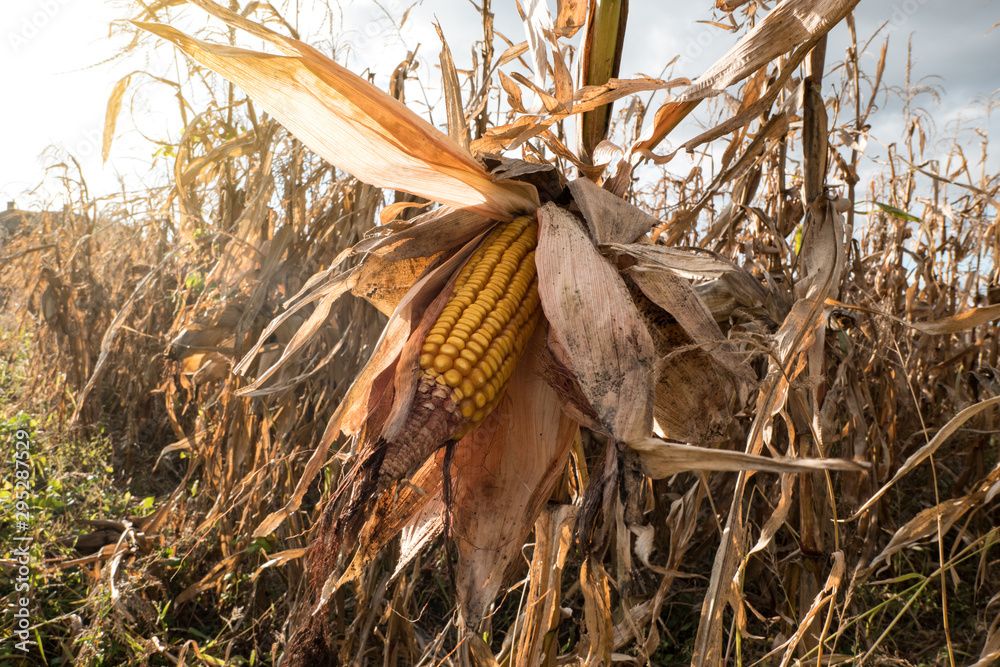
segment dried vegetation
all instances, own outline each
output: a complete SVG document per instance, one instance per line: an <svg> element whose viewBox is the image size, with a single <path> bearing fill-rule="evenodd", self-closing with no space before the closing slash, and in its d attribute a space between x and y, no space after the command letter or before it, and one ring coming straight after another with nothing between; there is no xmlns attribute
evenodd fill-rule
<svg viewBox="0 0 1000 667"><path fill-rule="evenodd" d="M859 55L874 47L855 38L850 2L787 1L766 13L753 1L731 11L737 47L695 82L616 78L628 3L560 2L552 31L534 11L524 17L529 40L518 43L493 32L488 1L473 69L457 71L442 35L441 68L449 131L391 155L364 147L424 126L296 40L280 5L248 3L240 14L191 0L225 22L269 41L318 86L349 86L375 101L372 137L342 146L329 122L350 133L359 119L335 104L314 118L281 108L283 82L241 81L254 100L180 55L175 86L185 129L156 157L173 179L147 192L95 199L67 167L63 213L7 213L0 228L0 375L5 435L30 414L49 469L35 468L37 590L39 655L52 664L271 664L298 641L297 662L392 665L733 664L991 665L1000 654L1000 582L996 568L999 370L996 176L987 172L986 133L976 159L962 143L934 152L934 131L915 85L903 88L907 134L877 166L867 156L871 118L887 95L884 46L875 71L860 70ZM539 219L538 286L544 316L500 406L473 432L408 470L408 479L362 483L417 374L396 359L412 357L446 301L438 297L490 221L527 209ZM158 3L134 17L203 64L238 79L221 49L169 28L177 3ZM708 129L667 156L654 151L695 108ZM842 62L826 53L826 31L849 30L852 46ZM109 101L107 151L124 94L139 78L131 74ZM401 101L412 61L395 72L391 96ZM686 175L677 175L686 150L703 154ZM640 92L668 90L668 101L654 108ZM360 521L338 521L347 504L365 509ZM137 29L133 49L151 48L153 37ZM569 75L578 56L582 80Z"/></svg>

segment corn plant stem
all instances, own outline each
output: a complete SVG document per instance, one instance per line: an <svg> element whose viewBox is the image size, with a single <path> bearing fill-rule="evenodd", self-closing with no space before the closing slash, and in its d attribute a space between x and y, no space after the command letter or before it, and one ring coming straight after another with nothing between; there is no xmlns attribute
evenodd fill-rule
<svg viewBox="0 0 1000 667"><path fill-rule="evenodd" d="M941 573L942 618L949 658L949 664L953 667L955 666L948 613L947 596L947 581L945 573L945 557L943 547L943 536L941 528L940 513L936 518L936 526L939 560L942 564ZM906 382L907 386L914 404L916 413L920 420L926 442L929 444L930 440L927 437L927 426L920 408L918 399L910 382ZM932 474L935 499L935 506L940 505L940 500L936 470L933 454L930 454L928 463ZM898 342L893 338L893 344L900 361L905 367L905 363L898 346Z"/></svg>
<svg viewBox="0 0 1000 667"><path fill-rule="evenodd" d="M942 564L941 581L942 618L949 658L950 667L955 667L955 662L950 629L950 623L948 609L947 580L943 565L946 561L943 544L943 537L940 513L936 518L936 526L939 560ZM936 505L940 505L939 488L934 458L932 453L929 458L929 463L933 479Z"/></svg>
<svg viewBox="0 0 1000 667"><path fill-rule="evenodd" d="M602 85L608 82L610 78L617 76L624 36L624 26L628 10L628 0L596 0L596 6L592 5L593 14L588 20L587 43L585 47L585 60L584 85ZM592 151L607 135L613 105L609 104L584 113L581 120L581 134L582 152L587 160L592 159Z"/></svg>

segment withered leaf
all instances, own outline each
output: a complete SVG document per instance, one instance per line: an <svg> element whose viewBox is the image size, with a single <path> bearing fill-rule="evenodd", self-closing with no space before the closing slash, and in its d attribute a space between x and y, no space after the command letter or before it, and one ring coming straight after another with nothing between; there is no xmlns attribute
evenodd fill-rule
<svg viewBox="0 0 1000 667"><path fill-rule="evenodd" d="M652 339L622 279L606 259L599 253L586 233L570 213L551 203L540 208L538 214L540 229L536 260L542 307L558 339L566 350L582 389L604 426L619 441L635 440L651 434L654 372L654 351Z"/></svg>

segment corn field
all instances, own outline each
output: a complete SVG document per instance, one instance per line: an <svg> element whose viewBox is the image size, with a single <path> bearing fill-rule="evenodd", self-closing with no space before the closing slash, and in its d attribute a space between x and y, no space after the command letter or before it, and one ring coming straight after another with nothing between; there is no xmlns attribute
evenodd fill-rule
<svg viewBox="0 0 1000 667"><path fill-rule="evenodd" d="M860 0L717 1L715 30L733 47L707 71L662 79L619 70L631 17L627 0L502 3L480 0L481 34L449 35L437 25L437 70L417 70L414 52L392 73L387 91L338 63L341 53L299 39L294 3L186 1L124 4L119 31L131 56L170 48L171 70L134 72L117 83L108 101L103 150L112 163L130 90L168 87L184 127L155 143L155 187L95 197L71 158L60 166L61 205L0 213L0 425L6 460L15 462L15 432L33 439L30 484L3 480L2 497L13 508L23 488L31 514L30 603L20 603L14 546L2 554L3 665L338 665L519 667L569 665L937 665L986 667L1000 660L1000 571L996 563L1000 377L997 174L988 172L989 127L977 130L982 154L939 142L919 86L886 80L887 46L880 35L858 35L853 13ZM903 99L905 136L873 162L871 124L891 94ZM441 90L438 127L407 93L406 81ZM525 39L497 31L494 16L520 13ZM831 31L849 38L846 55L827 51ZM18 649L19 608L33 619ZM472 68L458 67L453 54L472 50ZM4 545L20 533L4 518Z"/></svg>

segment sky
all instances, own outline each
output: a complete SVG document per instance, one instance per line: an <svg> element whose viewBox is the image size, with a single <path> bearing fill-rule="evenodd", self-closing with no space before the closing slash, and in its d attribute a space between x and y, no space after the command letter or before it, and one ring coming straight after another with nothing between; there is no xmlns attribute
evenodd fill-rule
<svg viewBox="0 0 1000 667"><path fill-rule="evenodd" d="M58 166L71 153L79 163L91 197L163 184L168 174L150 173L149 164L160 140L180 136L180 120L169 88L140 73L132 77L108 162L100 158L106 103L117 80L130 73L143 71L169 76L177 72L170 45L149 46L126 58L114 58L129 36L109 34L109 24L130 17L125 0L6 0L0 4L0 73L6 101L0 108L6 132L0 165L0 206L13 199L20 208L57 207L59 187L38 185L45 179L78 172ZM884 37L890 39L886 81L895 86L903 85L908 41L913 41L912 82L939 89L940 100L928 94L917 99L942 137L954 132L957 122L983 126L987 100L1000 88L1000 29L990 30L1000 19L1000 4L993 0L862 0L857 10L858 34L863 41L882 27L862 61L873 72ZM374 71L376 84L385 87L388 76L409 50L417 49L426 90L407 90L408 99L427 114L423 99L434 105L438 99L436 63L440 45L432 24L439 20L460 68L470 64L469 45L480 33L478 13L468 0L426 0L407 11L412 2L399 0L342 0L332 16L309 11L310 0L286 0L289 20L298 26L305 39L328 51L338 47L341 61L356 72ZM621 73L660 76L665 65L677 57L670 75L695 78L733 45L738 37L700 21L723 20L713 9L714 0L632 0ZM900 140L903 129L898 100L881 97L872 132L875 141L868 150L873 170L883 144ZM516 43L525 38L512 0L492 0L497 30ZM846 26L839 25L830 36L827 66L842 60L848 43ZM192 29L210 22L197 8L172 9L177 27ZM961 137L971 147L979 141L969 129ZM681 130L679 140L698 131L694 124ZM437 108L431 119L442 124L445 115Z"/></svg>

